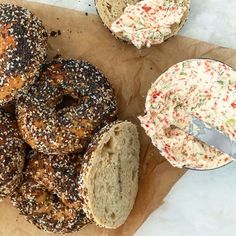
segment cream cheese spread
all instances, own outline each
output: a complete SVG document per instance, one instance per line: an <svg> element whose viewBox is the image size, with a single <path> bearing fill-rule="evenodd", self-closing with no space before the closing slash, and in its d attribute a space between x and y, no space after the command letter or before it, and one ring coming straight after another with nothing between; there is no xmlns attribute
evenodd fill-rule
<svg viewBox="0 0 236 236"><path fill-rule="evenodd" d="M123 15L114 22L112 24L110 29L114 33L121 36L134 44L138 48L145 46L149 47L154 44L158 44L162 43L165 39L165 37L171 35L172 31L171 27L175 24L180 23L183 17L184 13L188 10L185 5L183 0L176 1L172 0L143 0L134 5L128 5L125 9Z"/></svg>
<svg viewBox="0 0 236 236"><path fill-rule="evenodd" d="M145 130L148 136L150 136L153 144L158 148L163 156L174 166L182 168L183 167L198 169L210 169L222 166L234 160L229 156L204 143L189 135L177 127L183 127L183 130L188 124L188 118L190 114L202 120L206 123L229 135L232 138L236 138L236 78L235 73L232 68L220 62L208 59L194 59L181 62L173 66L160 76L152 86L147 95L145 109L146 114L142 117L139 117L142 126Z"/></svg>

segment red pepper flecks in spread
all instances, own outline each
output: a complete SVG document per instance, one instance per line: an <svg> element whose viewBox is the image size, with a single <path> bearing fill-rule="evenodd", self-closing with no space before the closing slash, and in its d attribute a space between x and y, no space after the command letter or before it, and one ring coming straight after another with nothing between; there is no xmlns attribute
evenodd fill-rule
<svg viewBox="0 0 236 236"><path fill-rule="evenodd" d="M163 42L166 36L170 35L172 32L171 26L177 23L180 23L184 14L188 9L184 4L184 0L175 1L173 0L168 1L166 0L144 0L139 2L135 5L130 5L126 7L122 16L114 22L111 26L111 31L118 35L119 34L129 41L130 41L139 49L143 46L149 47L154 44L159 44Z"/></svg>
<svg viewBox="0 0 236 236"><path fill-rule="evenodd" d="M176 127L186 127L188 124L188 114L193 115L228 135L232 138L236 138L236 94L235 90L236 86L236 73L229 66L217 61L206 59L194 59L178 63L162 74L152 86L148 93L145 106L146 112L145 116L139 117L142 126L145 130L148 136L150 136L154 145L158 148L163 156L174 166L182 168L183 167L198 169L210 169L222 166L232 161L231 157L203 143Z"/></svg>

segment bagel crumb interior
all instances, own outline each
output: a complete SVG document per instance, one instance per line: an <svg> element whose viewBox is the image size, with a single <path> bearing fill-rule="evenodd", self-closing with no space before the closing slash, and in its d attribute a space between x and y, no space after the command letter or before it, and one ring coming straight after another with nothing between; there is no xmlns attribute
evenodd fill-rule
<svg viewBox="0 0 236 236"><path fill-rule="evenodd" d="M102 227L111 228L117 228L125 222L133 207L138 189L139 150L140 146L136 126L129 122L121 122L111 127L102 137L96 149L92 154L92 161L86 176L86 181L88 205L89 210L92 215L95 222Z"/></svg>

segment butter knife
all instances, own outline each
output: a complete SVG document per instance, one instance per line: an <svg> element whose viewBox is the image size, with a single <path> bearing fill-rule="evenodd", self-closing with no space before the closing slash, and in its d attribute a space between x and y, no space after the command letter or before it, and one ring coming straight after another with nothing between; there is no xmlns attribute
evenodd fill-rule
<svg viewBox="0 0 236 236"><path fill-rule="evenodd" d="M213 147L226 154L236 159L236 140L232 139L226 134L207 124L203 121L194 116L190 115L189 117L189 121L188 126L183 130L197 139L203 142L208 145Z"/></svg>

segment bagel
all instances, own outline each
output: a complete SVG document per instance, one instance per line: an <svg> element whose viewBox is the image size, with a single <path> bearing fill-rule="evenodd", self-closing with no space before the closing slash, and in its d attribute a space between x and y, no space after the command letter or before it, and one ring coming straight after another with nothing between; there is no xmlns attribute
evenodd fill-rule
<svg viewBox="0 0 236 236"><path fill-rule="evenodd" d="M29 222L48 232L61 233L69 233L77 231L91 222L95 222L99 226L107 228L116 228L125 222L134 204L138 189L139 154L140 148L137 129L135 125L126 121L118 121L103 127L94 137L85 154L55 155L48 155L35 152L30 156L26 169L23 183L12 196L13 205L16 206Z"/></svg>
<svg viewBox="0 0 236 236"><path fill-rule="evenodd" d="M7 196L11 195L21 182L25 156L25 143L22 138L19 131L18 132L17 122L12 116L0 109L0 198L3 198Z"/></svg>
<svg viewBox="0 0 236 236"><path fill-rule="evenodd" d="M116 101L113 89L108 81L103 74L99 72L96 68L87 62L83 61L69 60L60 59L52 62L46 65L40 78L31 88L28 93L23 96L19 99L17 107L18 123L24 139L32 148L37 150L46 154L66 154L86 149L91 138L98 129L116 119L117 115L117 110ZM62 102L69 96L71 102L65 106L61 106Z"/></svg>
<svg viewBox="0 0 236 236"><path fill-rule="evenodd" d="M169 38L177 34L188 18L190 6L190 0L145 0L141 1L137 0L95 0L98 13L105 26L107 26L116 37L133 44L139 49L145 46L150 47L151 45L160 44Z"/></svg>
<svg viewBox="0 0 236 236"><path fill-rule="evenodd" d="M1 106L18 97L24 92L28 90L30 85L34 82L40 71L42 65L46 59L47 37L47 33L43 26L41 21L28 10L18 6L7 4L0 4L0 106Z"/></svg>
<svg viewBox="0 0 236 236"><path fill-rule="evenodd" d="M47 232L58 233L71 233L79 230L90 222L86 216L82 208L82 202L79 196L78 191L79 189L77 185L79 182L80 168L82 157L78 154L62 156L47 155L35 152L30 156L24 177L24 182L11 197L13 205L20 210L21 214L25 216L26 219L37 227Z"/></svg>
<svg viewBox="0 0 236 236"><path fill-rule="evenodd" d="M130 122L124 121L118 121L106 126L100 131L95 136L88 148L86 152L82 166L81 175L80 193L84 203L84 210L89 218L97 224L102 227L113 229L117 228L125 222L131 211L134 205L138 189L139 169L139 158L140 146L138 132L136 126Z"/></svg>

